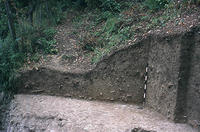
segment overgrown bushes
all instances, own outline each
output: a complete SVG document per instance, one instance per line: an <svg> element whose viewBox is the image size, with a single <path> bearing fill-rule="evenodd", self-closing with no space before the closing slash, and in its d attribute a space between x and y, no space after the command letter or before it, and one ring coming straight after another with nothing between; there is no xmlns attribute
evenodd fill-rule
<svg viewBox="0 0 200 132"><path fill-rule="evenodd" d="M145 0L144 3L145 6L152 11L157 11L165 8L169 5L167 4L173 3L177 3L175 4L180 5L185 6L194 4L196 5L200 5L200 0L184 0L180 1L166 0Z"/></svg>
<svg viewBox="0 0 200 132"><path fill-rule="evenodd" d="M8 33L7 18L5 8L0 8L0 38L4 39L7 35ZM3 2L0 2L0 7L4 7Z"/></svg>
<svg viewBox="0 0 200 132"><path fill-rule="evenodd" d="M61 3L50 0L50 1L38 3L34 10L32 18L32 23L27 16L29 9L29 3L24 1L20 3L17 1L15 6L14 3L10 3L11 5L12 13L14 17L14 24L16 31L16 40L12 40L9 34L8 29L6 12L4 8L4 1L0 1L0 5L2 5L0 9L0 29L1 27L0 34L0 91L9 91L14 92L16 91L15 87L17 71L21 67L28 61L38 61L40 54L54 54L58 52L55 48L55 44L56 42L53 37L56 32L52 26L54 26L59 23L63 16L62 14L62 10L60 9ZM17 44L18 49L15 48Z"/></svg>
<svg viewBox="0 0 200 132"><path fill-rule="evenodd" d="M23 31L20 38L18 38L17 42L19 46L19 50L17 51L16 51L14 42L11 40L9 36L5 39L0 41L0 92L3 91L10 91L14 92L16 91L15 87L16 79L17 72L19 68L23 66L25 62L29 60L36 61L40 60L39 59L38 53L42 53L53 54L57 53L57 51L54 46L56 42L53 38L55 32L56 31L52 28L48 29L44 29L40 31L36 30L30 29L25 32L26 31Z"/></svg>
<svg viewBox="0 0 200 132"><path fill-rule="evenodd" d="M18 52L18 53L15 52L14 45L11 40L7 38L3 42L1 39L0 44L1 44L0 53L0 92L3 91L7 91L9 90L15 92L13 91L17 91L16 90L14 86L15 86L16 78L16 73L17 75L16 69L20 68L22 65L24 61L24 56L23 54Z"/></svg>
<svg viewBox="0 0 200 132"><path fill-rule="evenodd" d="M81 8L88 7L89 9L93 9L98 8L102 10L103 11L119 12L120 10L120 4L115 0L75 0L74 3L76 7L83 7Z"/></svg>
<svg viewBox="0 0 200 132"><path fill-rule="evenodd" d="M162 9L166 7L167 5L168 3L169 5L170 0L145 0L144 4L146 4L144 5L150 9L150 10L154 11Z"/></svg>

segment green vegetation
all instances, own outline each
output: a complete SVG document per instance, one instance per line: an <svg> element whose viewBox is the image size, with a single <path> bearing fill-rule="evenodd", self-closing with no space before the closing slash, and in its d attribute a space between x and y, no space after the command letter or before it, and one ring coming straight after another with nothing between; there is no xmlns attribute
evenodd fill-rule
<svg viewBox="0 0 200 132"><path fill-rule="evenodd" d="M146 7L147 7L151 10L153 11L162 9L166 7L170 2L170 0L146 0L144 3Z"/></svg>
<svg viewBox="0 0 200 132"><path fill-rule="evenodd" d="M88 31L84 36L80 38L80 45L82 49L88 51L91 56L92 54L92 63L97 63L104 55L109 53L112 50L121 45L127 44L131 40L135 40L137 36L141 36L154 28L161 27L165 26L165 23L178 15L178 9L173 10L175 3L171 3L168 1L161 0L155 3L150 0L147 0L143 2L137 2L133 3L132 1L128 1L118 2L118 6L117 11L109 10L105 10L100 7L93 10L87 11L86 10L86 14L80 15L75 18L79 18L79 21L74 21L74 25L79 27L83 27L80 25L84 25L84 31ZM155 14L155 11L159 11L158 10L162 13L159 14ZM86 27L84 21L89 21ZM155 7L157 8L151 8L151 6ZM76 34L78 37L79 35L77 32Z"/></svg>
<svg viewBox="0 0 200 132"><path fill-rule="evenodd" d="M56 40L54 40L54 35L57 31L52 27L59 23L62 18L63 11L58 8L60 4L59 2L49 1L14 1L16 0L10 1L6 1L0 0L0 6L4 8L0 8L0 67L0 91L9 91L16 92L15 86L17 77L18 70L30 61L39 61L42 54L57 54L57 49L55 47ZM6 8L5 3L7 2L11 13L9 17ZM8 25L11 21L13 26L11 30ZM15 35L14 40L11 33L12 29ZM34 8L30 15L31 9L29 8Z"/></svg>

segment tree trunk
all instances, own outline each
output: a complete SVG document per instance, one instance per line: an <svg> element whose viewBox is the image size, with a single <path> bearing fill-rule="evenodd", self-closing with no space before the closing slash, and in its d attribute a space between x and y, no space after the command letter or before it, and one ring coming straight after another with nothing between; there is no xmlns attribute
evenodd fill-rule
<svg viewBox="0 0 200 132"><path fill-rule="evenodd" d="M10 8L9 1L7 0L5 0L5 4L6 12L8 18L8 22L9 30L11 34L12 38L15 43L16 49L18 49L18 46L16 42L16 34L15 30L14 23L12 15Z"/></svg>
<svg viewBox="0 0 200 132"><path fill-rule="evenodd" d="M5 0L5 6L8 19L8 24L11 35L14 41L15 39L16 41L16 36L14 24L11 12L10 7L8 0Z"/></svg>
<svg viewBox="0 0 200 132"><path fill-rule="evenodd" d="M37 1L33 0L29 3L29 10L28 15L29 21L31 24L32 26L33 24L33 13L35 10L37 3Z"/></svg>

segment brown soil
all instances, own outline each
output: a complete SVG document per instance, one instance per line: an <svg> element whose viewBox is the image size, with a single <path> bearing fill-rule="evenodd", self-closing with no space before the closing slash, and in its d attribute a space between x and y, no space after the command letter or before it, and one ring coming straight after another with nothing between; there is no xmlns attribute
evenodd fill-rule
<svg viewBox="0 0 200 132"><path fill-rule="evenodd" d="M56 48L59 50L58 54L54 55L50 55L45 59L43 61L41 65L49 68L54 69L65 72L65 71L70 72L75 72L73 73L88 71L92 69L93 69L94 65L91 64L91 58L85 54L85 52L81 49L79 44L77 43L79 42L77 36L71 34L75 30L78 32L84 32L79 29L74 29L73 22L73 18L74 17L69 14L67 17L67 19L63 21L63 23L56 28L57 32L57 33L55 36L55 38L57 42Z"/></svg>

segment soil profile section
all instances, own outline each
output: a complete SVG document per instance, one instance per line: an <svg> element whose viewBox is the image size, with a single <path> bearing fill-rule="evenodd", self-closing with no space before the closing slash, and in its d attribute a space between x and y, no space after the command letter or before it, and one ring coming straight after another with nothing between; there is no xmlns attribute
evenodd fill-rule
<svg viewBox="0 0 200 132"><path fill-rule="evenodd" d="M200 57L199 27L196 27L185 33L164 35L160 34L159 35L153 34L138 42L125 48L121 49L106 56L92 70L79 73L75 73L63 72L57 68L53 69L46 67L41 67L37 70L32 70L23 72L20 78L23 82L19 85L19 93L32 94L41 94L59 96L89 99L112 101L127 102L139 104L143 102L144 86L144 80L145 68L148 64L149 68L148 73L147 94L146 105L161 113L170 119L178 121L197 121L196 125L200 120L200 109L199 105L200 99L200 91L199 93L200 86L199 82L200 78L199 72L200 61Z"/></svg>
<svg viewBox="0 0 200 132"><path fill-rule="evenodd" d="M199 81L200 79L200 27L195 27L188 32L177 35L167 36L161 38L157 36L152 37L152 40L150 44L148 62L149 66L147 90L147 106L148 106L161 113L170 119L174 120L177 122L188 122L194 126L199 128L200 122L200 109L199 105L200 99L200 91L199 93L200 85Z"/></svg>
<svg viewBox="0 0 200 132"><path fill-rule="evenodd" d="M114 53L109 56L105 56L97 65L93 70L87 72L81 73L70 73L62 72L58 70L54 69L50 69L46 67L41 67L37 70L32 70L24 72L21 77L22 82L19 88L19 93L34 94L42 94L59 96L80 98L87 99L93 99L125 102L138 103L136 104L142 103L143 99L144 74L147 63L147 56L148 44L149 40L147 39L134 45L130 46L126 49L119 50L119 51Z"/></svg>
<svg viewBox="0 0 200 132"><path fill-rule="evenodd" d="M175 110L177 93L178 85L178 79L180 63L179 61L180 57L181 47L180 40L181 42L181 35L174 35L172 36L162 37L156 36L152 37L152 40L150 44L149 57L148 61L149 69L148 75L147 90L147 105L151 107L169 118L174 119L174 114Z"/></svg>
<svg viewBox="0 0 200 132"><path fill-rule="evenodd" d="M187 111L186 109L187 115L186 114L188 121L188 122L194 126L194 127L198 127L200 132L200 27L196 29L195 30L193 40L190 41L194 43L194 46L192 50L191 59L191 65L189 77L188 82L187 99Z"/></svg>

